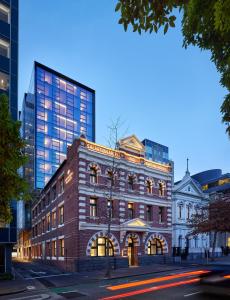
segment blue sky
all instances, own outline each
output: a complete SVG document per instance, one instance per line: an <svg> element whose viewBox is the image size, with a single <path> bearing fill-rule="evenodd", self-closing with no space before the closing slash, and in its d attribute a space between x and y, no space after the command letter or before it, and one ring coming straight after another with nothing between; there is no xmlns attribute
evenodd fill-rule
<svg viewBox="0 0 230 300"><path fill-rule="evenodd" d="M105 145L111 120L120 116L124 123L121 133L127 129L127 134L135 134L141 139L148 138L168 146L170 154L175 163L175 179L179 180L184 174L186 166L186 157L190 159L190 170L192 174L212 168L220 168L225 172L230 172L230 141L225 133L225 128L221 121L219 109L226 91L219 85L219 75L210 60L210 54L193 47L186 50L182 48L182 36L180 30L180 22L164 36L163 34L144 34L140 36L132 31L124 32L122 27L117 23L119 15L114 12L116 0L47 0L20 0L19 69L19 108L24 94L28 89L33 63L36 60L96 90L96 141Z"/></svg>

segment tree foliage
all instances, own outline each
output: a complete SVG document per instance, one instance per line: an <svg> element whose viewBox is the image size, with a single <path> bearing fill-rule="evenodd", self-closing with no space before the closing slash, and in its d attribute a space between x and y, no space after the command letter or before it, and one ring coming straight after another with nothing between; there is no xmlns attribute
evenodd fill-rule
<svg viewBox="0 0 230 300"><path fill-rule="evenodd" d="M19 121L14 121L11 117L9 110L8 97L2 94L0 97L0 222L9 223L11 220L11 212L10 205L12 200L27 200L29 197L28 189L28 185L20 175L18 171L26 161L26 156L22 153L25 146L25 143L20 136L20 127L21 125Z"/></svg>
<svg viewBox="0 0 230 300"><path fill-rule="evenodd" d="M190 220L191 231L190 235L196 235L202 233L208 233L213 234L212 253L212 257L214 257L214 253L216 245L217 234L220 233L230 232L230 198L227 199L219 197L218 199L211 201L208 205L201 208L194 214Z"/></svg>
<svg viewBox="0 0 230 300"><path fill-rule="evenodd" d="M215 63L217 69L220 73L221 77L220 82L222 86L226 88L228 92L220 109L222 116L222 120L226 125L226 132L230 138L230 0L142 0L118 0L115 10L120 12L121 16L118 23L123 25L125 32L130 24L133 30L138 33L147 32L152 33L153 31L157 33L160 28L163 28L164 35L170 27L175 27L175 22L176 18L175 13L176 9L183 12L182 27L182 33L184 38L183 45L186 49L190 45L198 46L202 50L209 50L211 53L211 61Z"/></svg>

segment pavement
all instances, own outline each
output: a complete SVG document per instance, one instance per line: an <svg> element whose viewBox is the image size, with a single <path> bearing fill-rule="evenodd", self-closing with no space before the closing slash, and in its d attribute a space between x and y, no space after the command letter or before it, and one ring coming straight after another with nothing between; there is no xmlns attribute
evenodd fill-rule
<svg viewBox="0 0 230 300"><path fill-rule="evenodd" d="M42 289L45 286L49 288L62 287L77 283L92 283L107 279L111 280L116 279L157 273L168 272L178 270L182 270L188 267L195 267L203 265L208 265L203 262L190 262L178 264L155 264L147 266L143 266L124 268L111 271L110 277L106 279L105 270L101 271L97 271L80 273L64 273L56 268L39 263L33 262L28 263L22 262L14 262L14 269L15 279L11 280L0 280L0 296L22 293L28 291L38 288ZM224 257L218 258L214 261L209 261L209 266L216 265L230 265L230 256L228 257Z"/></svg>

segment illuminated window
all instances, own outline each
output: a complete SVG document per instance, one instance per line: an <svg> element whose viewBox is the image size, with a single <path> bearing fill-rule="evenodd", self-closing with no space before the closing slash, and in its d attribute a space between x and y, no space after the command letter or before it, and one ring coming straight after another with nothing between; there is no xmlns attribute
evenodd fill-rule
<svg viewBox="0 0 230 300"><path fill-rule="evenodd" d="M96 217L97 215L97 199L95 198L90 198L90 217Z"/></svg>
<svg viewBox="0 0 230 300"><path fill-rule="evenodd" d="M152 182L149 180L148 179L146 183L147 193L151 194L152 192Z"/></svg>
<svg viewBox="0 0 230 300"><path fill-rule="evenodd" d="M151 205L147 205L146 210L147 217L147 221L152 221L152 206Z"/></svg>
<svg viewBox="0 0 230 300"><path fill-rule="evenodd" d="M92 244L90 254L92 256L106 256L107 254L107 238L103 237L100 237L93 241ZM110 240L109 242L109 256L113 256L114 255L114 251L113 246Z"/></svg>
<svg viewBox="0 0 230 300"><path fill-rule="evenodd" d="M60 89L65 90L66 90L66 82L64 80L60 79L59 78Z"/></svg>
<svg viewBox="0 0 230 300"><path fill-rule="evenodd" d="M154 238L153 240L148 241L148 255L162 255L163 253L163 249L161 241L158 239Z"/></svg>
<svg viewBox="0 0 230 300"><path fill-rule="evenodd" d="M7 23L10 23L10 11L9 7L6 6L2 4L0 4L0 20Z"/></svg>
<svg viewBox="0 0 230 300"><path fill-rule="evenodd" d="M163 223L164 215L164 207L159 207L159 212L158 213L159 219L159 223Z"/></svg>
<svg viewBox="0 0 230 300"><path fill-rule="evenodd" d="M159 191L159 196L164 196L164 184L161 182L160 181L158 185Z"/></svg>
<svg viewBox="0 0 230 300"><path fill-rule="evenodd" d="M134 217L134 204L132 203L128 203L128 219L133 219Z"/></svg>
<svg viewBox="0 0 230 300"><path fill-rule="evenodd" d="M0 55L8 58L10 57L10 45L8 41L1 39L0 40Z"/></svg>
<svg viewBox="0 0 230 300"><path fill-rule="evenodd" d="M64 224L64 206L60 206L59 209L59 223L60 225Z"/></svg>
<svg viewBox="0 0 230 300"><path fill-rule="evenodd" d="M51 218L49 213L47 216L47 231L50 231L51 227Z"/></svg>
<svg viewBox="0 0 230 300"><path fill-rule="evenodd" d="M2 90L6 90L4 91L8 90L9 84L9 75L6 74L2 72L0 72L0 89Z"/></svg>
<svg viewBox="0 0 230 300"><path fill-rule="evenodd" d="M55 228L56 226L56 211L53 211L52 214L52 227Z"/></svg>
<svg viewBox="0 0 230 300"><path fill-rule="evenodd" d="M80 98L84 100L87 100L87 96L86 92L82 91L80 93Z"/></svg>
<svg viewBox="0 0 230 300"><path fill-rule="evenodd" d="M56 241L57 240L53 241L52 242L52 255L54 258L57 254Z"/></svg>
<svg viewBox="0 0 230 300"><path fill-rule="evenodd" d="M50 73L46 72L45 73L44 81L50 84L52 84L52 75Z"/></svg>
<svg viewBox="0 0 230 300"><path fill-rule="evenodd" d="M64 239L60 239L59 241L60 249L60 256L63 257L64 257L65 253L64 255Z"/></svg>
<svg viewBox="0 0 230 300"><path fill-rule="evenodd" d="M91 167L90 170L90 183L94 184L98 183L98 180L97 171L95 167Z"/></svg>

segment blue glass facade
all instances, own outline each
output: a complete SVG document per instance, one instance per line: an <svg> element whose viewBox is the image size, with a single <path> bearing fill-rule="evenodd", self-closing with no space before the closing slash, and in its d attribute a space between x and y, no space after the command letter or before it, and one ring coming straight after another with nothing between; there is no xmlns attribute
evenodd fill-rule
<svg viewBox="0 0 230 300"><path fill-rule="evenodd" d="M18 0L0 0L0 93L4 93L8 95L9 99L10 109L12 117L16 120L18 116Z"/></svg>
<svg viewBox="0 0 230 300"><path fill-rule="evenodd" d="M170 163L169 162L168 151L168 147L165 146L157 143L153 141L146 139L145 138L142 142L145 147L145 157L150 160L161 163L166 164Z"/></svg>
<svg viewBox="0 0 230 300"><path fill-rule="evenodd" d="M25 169L25 173L31 174L34 179L34 188L43 188L66 157L67 147L70 146L75 138L83 134L89 141L95 141L95 91L45 66L39 63L35 62L35 66L33 75L32 86L33 92L27 93L27 101L24 101L24 114L26 114L25 107L27 102L27 114L31 115L31 110L34 116L33 121L30 116L25 118L24 123L27 127L25 125L24 137L27 139L31 132L34 132L30 146L34 148L34 159L30 158L30 163Z"/></svg>

